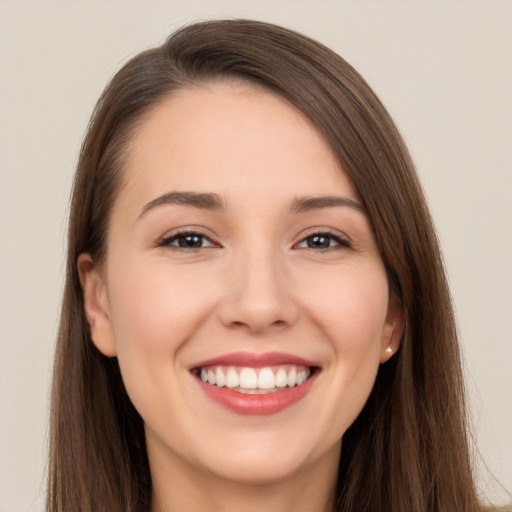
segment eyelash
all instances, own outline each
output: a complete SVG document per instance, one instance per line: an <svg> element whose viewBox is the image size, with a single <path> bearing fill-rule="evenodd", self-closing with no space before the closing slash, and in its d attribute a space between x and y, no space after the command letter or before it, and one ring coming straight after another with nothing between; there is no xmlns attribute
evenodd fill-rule
<svg viewBox="0 0 512 512"><path fill-rule="evenodd" d="M327 239L329 244L327 247L312 247L308 245L306 248L314 251L317 250L329 251L343 249L347 249L351 248L350 242L346 239L338 235L328 231L321 231L312 233L302 239L296 246L300 246L300 244L306 243L310 240L319 239ZM336 245L332 246L330 244L331 241L334 241Z"/></svg>
<svg viewBox="0 0 512 512"><path fill-rule="evenodd" d="M158 244L159 247L168 247L177 250L195 251L206 248L213 247L221 247L201 232L185 230L180 231L162 239ZM295 247L307 249L314 251L324 251L322 252L351 248L351 244L347 239L328 231L321 231L312 233L302 239ZM180 245L180 242L192 237L196 237L201 245L199 246L193 246ZM326 239L329 246L314 247L308 244L313 240ZM209 245L202 245L203 241L208 241ZM303 247L299 247L304 243L309 245ZM331 242L335 242L335 245L331 245Z"/></svg>
<svg viewBox="0 0 512 512"><path fill-rule="evenodd" d="M172 248L176 250L185 250L194 251L208 247L220 247L216 244L208 237L202 233L195 231L183 230L162 239L158 244L159 247L167 247ZM202 241L206 240L210 243L206 246L201 245L200 247L193 246L189 247L180 245L179 246L180 240L184 240L188 237L196 237ZM173 245L173 242L178 242L178 245Z"/></svg>

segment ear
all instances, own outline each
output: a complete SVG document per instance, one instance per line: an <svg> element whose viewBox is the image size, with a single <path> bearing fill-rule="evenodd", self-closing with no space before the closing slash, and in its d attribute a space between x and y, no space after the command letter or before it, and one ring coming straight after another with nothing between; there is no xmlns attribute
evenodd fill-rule
<svg viewBox="0 0 512 512"><path fill-rule="evenodd" d="M111 357L116 356L116 344L112 326L109 302L105 280L94 264L90 255L86 253L82 253L77 260L77 267L82 288L85 313L90 329L91 339L100 352L106 356Z"/></svg>
<svg viewBox="0 0 512 512"><path fill-rule="evenodd" d="M386 320L383 328L381 346L380 363L386 362L398 351L404 331L405 323L405 313L402 305L398 299L393 295L390 295Z"/></svg>

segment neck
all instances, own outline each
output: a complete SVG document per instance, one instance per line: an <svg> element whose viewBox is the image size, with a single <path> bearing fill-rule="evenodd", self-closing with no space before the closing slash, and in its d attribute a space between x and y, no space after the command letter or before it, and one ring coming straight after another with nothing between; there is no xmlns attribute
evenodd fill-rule
<svg viewBox="0 0 512 512"><path fill-rule="evenodd" d="M169 460L150 461L153 485L153 504L151 512L233 512L261 512L265 511L294 512L334 512L335 494L339 456L339 449L337 454L329 453L321 460L316 461L286 477L275 481L254 483L228 480L191 466L185 461L175 459L168 465Z"/></svg>

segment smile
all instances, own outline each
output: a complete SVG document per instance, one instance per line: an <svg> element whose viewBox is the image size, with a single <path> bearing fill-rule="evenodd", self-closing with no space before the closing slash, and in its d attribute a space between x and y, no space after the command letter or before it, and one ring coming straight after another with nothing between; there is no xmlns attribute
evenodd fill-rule
<svg viewBox="0 0 512 512"><path fill-rule="evenodd" d="M311 374L311 368L297 365L284 365L282 366L267 367L261 368L216 366L204 367L196 371L196 375L205 383L222 388L225 387L236 391L240 393L253 394L262 394L275 392L283 389L301 385L308 379Z"/></svg>
<svg viewBox="0 0 512 512"><path fill-rule="evenodd" d="M203 362L195 366L191 370L201 388L209 398L233 412L244 415L265 415L278 413L302 399L309 391L319 372L320 368L312 362L290 355L275 353L258 355L245 353L237 353Z"/></svg>

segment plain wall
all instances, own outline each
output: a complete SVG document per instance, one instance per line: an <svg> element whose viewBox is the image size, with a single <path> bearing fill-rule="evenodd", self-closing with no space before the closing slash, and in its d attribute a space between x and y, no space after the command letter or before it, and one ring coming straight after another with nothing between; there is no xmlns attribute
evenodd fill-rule
<svg viewBox="0 0 512 512"><path fill-rule="evenodd" d="M512 491L512 324L512 2L494 0L466 1L266 0L107 1L0 1L0 512L42 511L44 507L44 478L50 374L63 277L66 213L71 182L80 144L92 107L105 84L122 63L142 49L161 42L166 35L185 22L216 17L248 17L275 22L306 33L336 50L362 73L386 105L402 131L418 167L443 246L463 343L476 440L489 472L477 456L480 489L490 499L502 504L512 500L493 478Z"/></svg>

